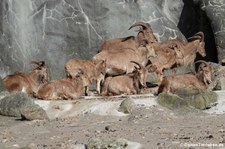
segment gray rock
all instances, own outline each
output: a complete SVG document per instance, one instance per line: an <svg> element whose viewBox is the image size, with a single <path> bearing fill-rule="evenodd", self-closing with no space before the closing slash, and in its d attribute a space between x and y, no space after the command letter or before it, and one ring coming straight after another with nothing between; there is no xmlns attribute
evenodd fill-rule
<svg viewBox="0 0 225 149"><path fill-rule="evenodd" d="M197 109L204 110L210 108L216 104L217 100L217 94L215 92L211 91L204 90L200 89L188 88L184 88L186 89L179 89L175 94L182 98L186 101L187 101L189 105L196 108Z"/></svg>
<svg viewBox="0 0 225 149"><path fill-rule="evenodd" d="M204 90L191 88L186 88L182 89L179 89L175 94L167 93L160 93L157 100L159 104L170 109L175 110L182 110L182 109L186 110L191 109L194 107L195 109L204 110L209 108L215 105L217 101L217 94L211 91Z"/></svg>
<svg viewBox="0 0 225 149"><path fill-rule="evenodd" d="M189 108L188 102L186 101L182 98L177 95L168 93L160 93L157 99L157 100L159 104L172 110L183 109L187 108L187 107Z"/></svg>
<svg viewBox="0 0 225 149"><path fill-rule="evenodd" d="M92 0L90 3L90 0L40 0L36 1L32 0L22 0L18 1L2 0L0 3L0 48L1 53L0 58L0 76L3 77L18 70L27 71L32 68L27 64L31 60L45 60L50 68L50 72L53 78L57 78L65 76L64 69L64 65L70 58L78 58L87 59L92 57L97 52L100 45L103 40L111 38L122 37L133 35L136 35L135 29L128 31L128 29L134 22L139 20L148 22L152 26L154 33L159 40L160 41L178 37L185 39L177 27L183 4L182 0L158 0L160 1L150 0L146 1L140 0Z"/></svg>
<svg viewBox="0 0 225 149"><path fill-rule="evenodd" d="M6 116L21 117L22 115L22 118L27 120L42 119L48 119L46 112L40 107L34 103L34 101L32 98L28 97L28 95L24 93L13 93L15 94L10 94L0 99L0 114Z"/></svg>
<svg viewBox="0 0 225 149"><path fill-rule="evenodd" d="M123 100L120 105L118 111L121 112L125 113L126 114L131 113L132 109L133 108L135 104L133 100L128 98L128 99Z"/></svg>
<svg viewBox="0 0 225 149"><path fill-rule="evenodd" d="M3 81L1 77L0 78L0 92L4 91L5 89L3 85Z"/></svg>
<svg viewBox="0 0 225 149"><path fill-rule="evenodd" d="M126 141L122 140L92 140L87 144L87 148L90 149L123 149L127 148L128 144Z"/></svg>
<svg viewBox="0 0 225 149"><path fill-rule="evenodd" d="M23 120L30 120L28 121L35 120L44 120L49 119L45 111L39 106L35 104L34 105L30 105L32 106L22 108L20 112L21 112L21 116Z"/></svg>
<svg viewBox="0 0 225 149"><path fill-rule="evenodd" d="M200 6L202 10L206 12L206 14L210 20L213 32L215 37L215 41L217 48L218 56L218 60L221 62L225 57L225 42L224 44L225 37L225 33L224 29L225 25L224 18L225 20L225 1L223 0L198 0L200 1L196 1L196 3L200 3L201 6Z"/></svg>

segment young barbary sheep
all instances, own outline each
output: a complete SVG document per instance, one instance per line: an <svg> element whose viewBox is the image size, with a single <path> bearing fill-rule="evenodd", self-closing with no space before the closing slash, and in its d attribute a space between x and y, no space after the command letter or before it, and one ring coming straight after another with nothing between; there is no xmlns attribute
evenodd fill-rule
<svg viewBox="0 0 225 149"><path fill-rule="evenodd" d="M58 80L53 80L46 84L41 88L39 90L34 96L37 98L45 100L59 100L66 99L64 100L73 99L77 99L84 94L84 85L82 84L85 84L87 79L85 75L84 75L81 70L74 78L70 77Z"/></svg>
<svg viewBox="0 0 225 149"><path fill-rule="evenodd" d="M201 63L196 74L189 73L187 74L182 74L171 76L164 77L164 78L160 86L159 85L158 93L165 92L169 92L173 93L177 91L178 89L183 88L189 87L203 89L207 89L209 85L212 81L213 77L213 69L211 65L204 61L197 61Z"/></svg>
<svg viewBox="0 0 225 149"><path fill-rule="evenodd" d="M138 69L136 66L136 70L133 73L119 76L111 77L107 77L104 82L103 85L102 89L102 93L101 93L103 96L110 95L130 94L139 94L140 92L140 88L142 87L146 87L146 81L147 73L147 69L140 64L136 62L131 61L131 62L136 64L140 67Z"/></svg>
<svg viewBox="0 0 225 149"><path fill-rule="evenodd" d="M32 71L28 73L26 72L18 71L11 75L9 75L4 78L3 79L3 86L10 92L24 92L28 94L28 95L32 95L37 92L39 88L49 81L48 69L44 61L38 61L40 62L35 61L31 61L30 64L35 64L36 66Z"/></svg>
<svg viewBox="0 0 225 149"><path fill-rule="evenodd" d="M86 82L88 83L84 84L85 88L85 94L88 95L90 83L94 80L96 80L97 89L96 89L98 94L100 94L100 83L103 82L103 81L105 77L106 65L104 60L88 60L74 59L70 59L65 65L65 70L68 76L70 76L73 78L78 74L80 70L86 75L88 80Z"/></svg>

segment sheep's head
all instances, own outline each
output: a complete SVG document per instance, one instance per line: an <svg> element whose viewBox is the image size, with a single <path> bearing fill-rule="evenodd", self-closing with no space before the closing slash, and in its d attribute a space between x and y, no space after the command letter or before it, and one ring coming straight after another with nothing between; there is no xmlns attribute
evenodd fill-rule
<svg viewBox="0 0 225 149"><path fill-rule="evenodd" d="M202 78L204 83L207 85L211 84L213 79L214 73L213 67L206 62L202 60L200 60L194 63L200 63L199 67L198 68L197 74Z"/></svg>
<svg viewBox="0 0 225 149"><path fill-rule="evenodd" d="M83 87L84 86L89 86L87 85L91 84L91 81L88 77L83 71L84 70L79 69L78 71L77 69L77 72L75 76L76 77L73 77L69 76L70 80L71 78L74 83L82 82Z"/></svg>
<svg viewBox="0 0 225 149"><path fill-rule="evenodd" d="M147 56L146 54L147 58L154 57L158 56L157 55L154 48L152 44L149 44L147 40L143 40L140 42L140 46L138 48L139 50L137 51L143 50L141 49L146 50L147 50Z"/></svg>
<svg viewBox="0 0 225 149"><path fill-rule="evenodd" d="M147 79L147 75L148 71L144 66L134 61L131 61L131 63L133 63L137 65L138 67L135 66L135 70L134 74L135 74L137 78L135 79L139 79L138 80L141 85L141 86L146 87L147 87L146 83Z"/></svg>
<svg viewBox="0 0 225 149"><path fill-rule="evenodd" d="M153 43L157 42L157 40L153 33L151 26L147 23L141 22L136 22L136 23L132 25L129 29L129 30L134 27L139 26L140 26L140 28L139 32L137 36L138 39L143 40L141 39L146 39L149 43Z"/></svg>
<svg viewBox="0 0 225 149"><path fill-rule="evenodd" d="M46 65L44 61L31 61L30 64L34 64L35 66L32 72L36 74L37 76L38 74L38 82L43 83L45 83L49 81L50 79L47 66Z"/></svg>
<svg viewBox="0 0 225 149"><path fill-rule="evenodd" d="M97 72L103 74L101 75L105 75L106 71L106 61L104 60L94 60L95 68Z"/></svg>
<svg viewBox="0 0 225 149"><path fill-rule="evenodd" d="M188 40L193 42L197 48L197 52L203 57L207 56L206 55L205 46L204 37L204 33L203 32L199 32L197 33L193 36L188 39Z"/></svg>

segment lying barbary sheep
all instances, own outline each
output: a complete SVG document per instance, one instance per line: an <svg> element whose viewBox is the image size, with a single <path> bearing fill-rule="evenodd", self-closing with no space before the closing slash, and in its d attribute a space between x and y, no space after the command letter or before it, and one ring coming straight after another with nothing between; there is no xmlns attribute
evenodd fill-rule
<svg viewBox="0 0 225 149"><path fill-rule="evenodd" d="M28 95L32 95L37 92L39 88L49 81L48 69L44 61L38 61L40 62L35 61L31 61L30 64L35 64L36 66L32 71L28 73L26 72L18 71L11 75L9 75L4 78L3 79L3 86L10 92L24 92L28 94Z"/></svg>
<svg viewBox="0 0 225 149"><path fill-rule="evenodd" d="M84 94L84 85L82 84L85 84L87 79L81 70L74 78L70 77L58 80L53 80L46 84L41 88L39 90L34 96L37 98L45 100L59 100L66 99L64 100L73 99L77 99Z"/></svg>
<svg viewBox="0 0 225 149"><path fill-rule="evenodd" d="M146 87L147 69L140 64L136 62L131 61L131 62L136 64L140 67L138 69L136 66L136 70L133 73L119 76L111 77L107 77L104 82L103 85L102 89L102 93L101 93L103 96L110 95L130 94L136 94L140 93L140 88L142 87Z"/></svg>
<svg viewBox="0 0 225 149"><path fill-rule="evenodd" d="M212 66L207 63L208 62L203 61L199 61L196 63L200 62L202 62L201 63L198 69L198 72L195 74L187 73L189 74L182 74L171 76L164 77L164 78L160 86L159 85L158 93L164 92L168 92L175 93L178 89L190 87L195 88L203 89L207 89L209 85L212 81L214 75L213 74L214 72Z"/></svg>
<svg viewBox="0 0 225 149"><path fill-rule="evenodd" d="M96 89L98 94L100 94L100 83L103 82L103 81L105 77L106 65L104 60L86 60L74 59L70 59L65 65L65 70L68 76L71 76L73 79L80 71L80 70L86 75L88 80L86 80L87 84L84 84L85 88L85 94L88 95L90 83L94 80L96 80L97 89Z"/></svg>

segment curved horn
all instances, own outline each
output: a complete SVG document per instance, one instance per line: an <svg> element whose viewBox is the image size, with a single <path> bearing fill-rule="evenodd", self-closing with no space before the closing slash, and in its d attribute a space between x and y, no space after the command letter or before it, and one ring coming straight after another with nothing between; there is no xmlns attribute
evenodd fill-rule
<svg viewBox="0 0 225 149"><path fill-rule="evenodd" d="M206 61L202 60L199 60L195 62L195 64L198 63L204 63L206 66L210 66L209 65Z"/></svg>
<svg viewBox="0 0 225 149"><path fill-rule="evenodd" d="M131 26L128 30L129 30L134 27L139 26L141 26L145 29L150 27L149 24L142 22L137 22Z"/></svg>
<svg viewBox="0 0 225 149"><path fill-rule="evenodd" d="M193 36L188 38L187 40L190 41L198 39L200 39L201 41L202 37L201 36L195 35Z"/></svg>
<svg viewBox="0 0 225 149"><path fill-rule="evenodd" d="M135 64L139 66L139 68L143 69L145 67L139 63L134 61L130 61L130 62Z"/></svg>
<svg viewBox="0 0 225 149"><path fill-rule="evenodd" d="M210 66L206 61L202 60L199 60L195 62L195 64L198 63L202 63L206 65L204 66L210 67ZM199 68L198 69L199 71Z"/></svg>
<svg viewBox="0 0 225 149"><path fill-rule="evenodd" d="M204 33L202 32L198 32L194 35L196 35L201 37L201 42L205 41L204 40Z"/></svg>
<svg viewBox="0 0 225 149"><path fill-rule="evenodd" d="M45 66L45 62L43 61L30 61L30 64L35 64L39 66L37 67L40 67Z"/></svg>

